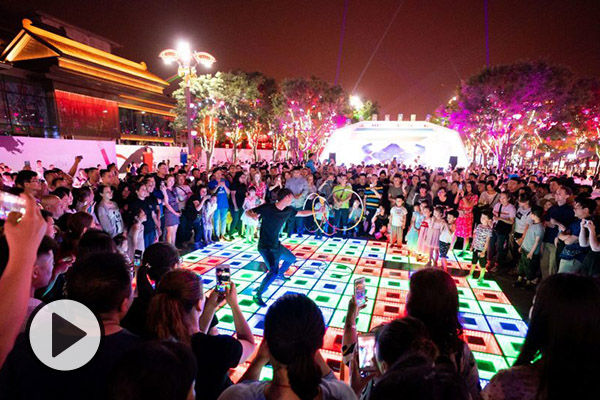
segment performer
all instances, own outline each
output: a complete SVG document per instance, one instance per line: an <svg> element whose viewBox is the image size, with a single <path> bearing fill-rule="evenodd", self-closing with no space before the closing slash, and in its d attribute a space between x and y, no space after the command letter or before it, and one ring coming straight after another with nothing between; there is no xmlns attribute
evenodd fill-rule
<svg viewBox="0 0 600 400"><path fill-rule="evenodd" d="M284 274L291 265L295 262L296 258L285 246L282 246L279 240L279 234L285 222L290 218L312 216L312 210L307 210L299 211L291 206L294 196L290 189L284 188L279 191L276 203L264 204L260 206L246 211L245 216L256 219L260 216L262 219L258 244L258 249L267 267L268 272L254 295L254 301L261 307L265 307L266 305L262 298L262 294L266 291L268 287L278 276L284 280ZM283 261L281 268L279 268L279 260Z"/></svg>

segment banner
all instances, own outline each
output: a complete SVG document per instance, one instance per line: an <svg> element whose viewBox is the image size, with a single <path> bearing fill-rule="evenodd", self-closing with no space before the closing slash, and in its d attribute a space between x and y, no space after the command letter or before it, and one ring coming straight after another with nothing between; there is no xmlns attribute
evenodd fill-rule
<svg viewBox="0 0 600 400"><path fill-rule="evenodd" d="M76 156L81 155L83 159L78 167L83 168L99 166L104 169L109 163L116 163L117 159L114 141L74 140L41 138L10 136L0 136L0 161L16 171L23 169L25 162L29 162L34 170L38 160L42 161L43 168L47 168L51 165L67 172L72 165Z"/></svg>

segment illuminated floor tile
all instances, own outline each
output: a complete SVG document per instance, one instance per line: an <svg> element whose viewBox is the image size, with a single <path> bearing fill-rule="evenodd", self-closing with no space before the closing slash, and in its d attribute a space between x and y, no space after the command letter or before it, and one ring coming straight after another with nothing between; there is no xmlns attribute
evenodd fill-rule
<svg viewBox="0 0 600 400"><path fill-rule="evenodd" d="M509 304L497 303L493 303L489 302L479 301L479 305L480 305L483 312L486 316L492 316L509 318L516 319L521 319L521 317L513 306Z"/></svg>
<svg viewBox="0 0 600 400"><path fill-rule="evenodd" d="M493 302L497 303L510 304L510 302L503 292L490 290L474 289L473 291L478 301L482 301Z"/></svg>
<svg viewBox="0 0 600 400"><path fill-rule="evenodd" d="M329 325L335 327L339 328L343 328L346 318L346 311L342 310L338 310L334 312L334 313ZM367 332L369 328L369 324L370 322L371 316L366 314L360 314L359 312L357 319L356 328L358 332Z"/></svg>
<svg viewBox="0 0 600 400"><path fill-rule="evenodd" d="M507 362L504 357L498 355L482 353L478 352L473 352L475 358L479 373L480 378L488 380L492 378L499 370L508 368Z"/></svg>
<svg viewBox="0 0 600 400"><path fill-rule="evenodd" d="M498 334L494 335L503 353L507 357L511 357L515 358L519 355L525 339L523 338Z"/></svg>
<svg viewBox="0 0 600 400"><path fill-rule="evenodd" d="M364 278L365 282L365 285L369 286L378 287L379 285L380 278L377 276L366 275L360 274L355 273L354 275L353 273L351 280L349 281L353 282L357 279L360 278Z"/></svg>
<svg viewBox="0 0 600 400"><path fill-rule="evenodd" d="M322 307L333 308L335 309L337 306L341 297L341 294L330 293L313 290L309 292L308 297L312 299L318 306Z"/></svg>
<svg viewBox="0 0 600 400"><path fill-rule="evenodd" d="M459 297L459 311L462 312L473 313L482 314L482 312L476 300L460 299Z"/></svg>
<svg viewBox="0 0 600 400"><path fill-rule="evenodd" d="M464 312L460 312L459 315L462 326L466 329L474 330L482 332L491 332L491 330L484 315Z"/></svg>
<svg viewBox="0 0 600 400"><path fill-rule="evenodd" d="M389 289L404 290L409 290L409 281L407 280L402 280L387 278L381 278L380 281L380 287L383 288Z"/></svg>
<svg viewBox="0 0 600 400"><path fill-rule="evenodd" d="M472 351L477 351L483 353L493 354L498 355L502 355L500 348L494 337L491 333L475 331L466 329L463 332L464 339L469 346Z"/></svg>
<svg viewBox="0 0 600 400"><path fill-rule="evenodd" d="M459 298L460 299L476 300L476 298L472 290L468 288L461 287L457 287Z"/></svg>
<svg viewBox="0 0 600 400"><path fill-rule="evenodd" d="M485 316L488 323L494 334L500 334L521 337L525 337L527 332L527 326L522 320L518 319L512 319L499 317Z"/></svg>
<svg viewBox="0 0 600 400"><path fill-rule="evenodd" d="M469 285L472 289L480 289L487 290L498 291L502 292L500 287L495 281L487 280L484 279L481 283L476 279L469 279L467 280Z"/></svg>

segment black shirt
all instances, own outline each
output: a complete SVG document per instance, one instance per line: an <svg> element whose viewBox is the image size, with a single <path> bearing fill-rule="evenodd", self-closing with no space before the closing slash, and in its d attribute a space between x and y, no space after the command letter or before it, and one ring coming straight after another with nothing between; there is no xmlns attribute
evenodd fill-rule
<svg viewBox="0 0 600 400"><path fill-rule="evenodd" d="M245 199L247 188L246 184L241 183L236 181L232 183L230 187L230 191L235 191L235 196L236 204L239 209L242 209L243 204ZM233 206L233 200L231 200L232 204Z"/></svg>
<svg viewBox="0 0 600 400"><path fill-rule="evenodd" d="M236 339L231 336L225 335L221 335L213 336L202 333L196 333L191 338L191 344L192 350L196 358L198 366L198 372L195 384L196 398L204 400L216 400L225 389L233 384L228 375L229 369L237 367L240 361L243 349L241 343Z"/></svg>
<svg viewBox="0 0 600 400"><path fill-rule="evenodd" d="M446 211L451 210L456 210L458 206L451 199L447 196L445 201L441 201L441 200L437 195L433 200L433 206L436 207L440 206L444 208Z"/></svg>
<svg viewBox="0 0 600 400"><path fill-rule="evenodd" d="M557 205L553 205L547 212L544 219L546 221L550 221L550 219L554 219L566 227L570 225L574 218L574 210L569 204L565 204L561 206ZM554 228L546 227L543 238L543 242L548 243L553 243L555 238L558 236L558 228L556 225Z"/></svg>
<svg viewBox="0 0 600 400"><path fill-rule="evenodd" d="M275 204L264 204L252 210L259 215L262 219L260 230L260 236L258 246L260 248L278 249L280 245L279 238L279 234L284 224L290 217L294 217L297 214L297 210L289 206L280 211Z"/></svg>
<svg viewBox="0 0 600 400"><path fill-rule="evenodd" d="M153 202L149 197L144 200L140 200L137 196L132 202L129 209L130 209L131 215L135 216L140 208L143 209L146 215L146 220L143 224L144 228L144 233L146 234L156 230L156 226L152 217L152 213L156 210L155 206Z"/></svg>
<svg viewBox="0 0 600 400"><path fill-rule="evenodd" d="M81 368L71 371L58 371L47 367L38 360L32 351L26 333L19 336L0 373L0 398L5 399L100 399L106 399L107 378L112 369L127 350L141 342L141 339L125 330L103 337L99 350L92 360Z"/></svg>

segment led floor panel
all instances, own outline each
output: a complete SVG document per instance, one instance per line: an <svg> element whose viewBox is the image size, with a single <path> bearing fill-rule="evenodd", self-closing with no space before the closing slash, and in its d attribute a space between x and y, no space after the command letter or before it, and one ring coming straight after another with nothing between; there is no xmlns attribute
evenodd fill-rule
<svg viewBox="0 0 600 400"><path fill-rule="evenodd" d="M322 354L334 371L339 371L341 360L341 339L349 300L353 292L354 278L365 277L368 306L360 311L356 325L359 332L367 332L373 327L404 315L410 274L425 267L423 263L418 263L413 257L409 258L405 250L391 249L383 242L354 239L326 238L320 239L305 235L302 239L295 237L282 243L298 257L295 265L285 274L291 277L290 281L276 280L262 297L269 306L278 298L288 293L299 293L307 295L321 308L327 327ZM517 356L528 327L495 281L486 280L481 283L465 278L470 267L470 255L461 256L455 253L449 263L449 270L458 287L460 316L464 329L464 338L474 353L483 385L499 370L511 366ZM228 264L231 268L231 278L237 287L241 309L250 325L258 343L262 340L266 308L260 308L253 303L252 296L265 274L265 267L255 245L249 245L240 239L230 242L216 243L183 256L183 266L202 275L205 291L213 288L216 282L214 267L220 264ZM222 334L233 334L234 326L231 311L227 305L216 312L220 322L218 327ZM233 381L239 379L249 364L244 363L231 373ZM268 365L263 371L262 377L269 380L273 371Z"/></svg>

